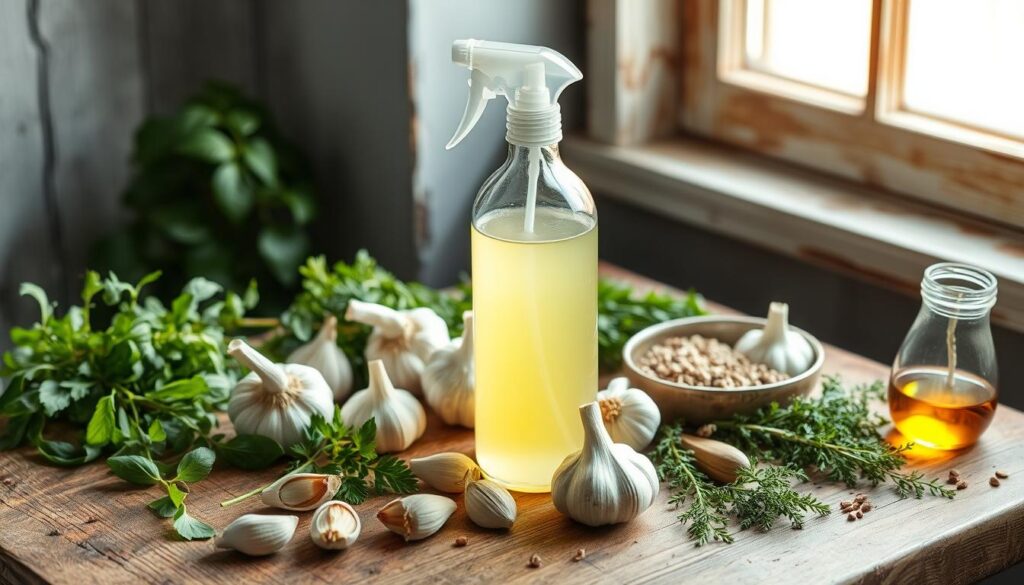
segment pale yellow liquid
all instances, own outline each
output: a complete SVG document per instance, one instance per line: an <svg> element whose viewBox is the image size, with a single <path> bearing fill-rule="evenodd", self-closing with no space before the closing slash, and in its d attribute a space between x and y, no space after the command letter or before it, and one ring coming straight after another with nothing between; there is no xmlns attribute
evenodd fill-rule
<svg viewBox="0 0 1024 585"><path fill-rule="evenodd" d="M597 231L594 219L575 217L569 212L539 208L533 233L523 232L524 209L495 211L481 219L472 231L472 266L476 386L476 453L478 462L488 476L515 491L548 492L554 471L567 455L582 448L583 435L578 406L594 400L598 381L597 346Z"/></svg>

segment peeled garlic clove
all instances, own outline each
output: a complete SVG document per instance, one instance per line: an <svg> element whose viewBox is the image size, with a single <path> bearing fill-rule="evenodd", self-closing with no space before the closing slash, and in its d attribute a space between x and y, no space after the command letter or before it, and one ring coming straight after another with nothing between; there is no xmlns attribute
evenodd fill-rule
<svg viewBox="0 0 1024 585"><path fill-rule="evenodd" d="M409 463L412 472L434 489L450 493L461 493L465 491L465 482L467 475L471 472L479 473L479 468L473 460L464 454L455 452L446 452L425 457L412 459Z"/></svg>
<svg viewBox="0 0 1024 585"><path fill-rule="evenodd" d="M341 485L341 478L336 475L305 473L297 473L284 476L263 490L261 497L263 503L269 506L296 511L305 511L314 509L334 497Z"/></svg>
<svg viewBox="0 0 1024 585"><path fill-rule="evenodd" d="M649 444L656 433L661 421L660 411L654 401L644 391L629 387L629 380L625 377L619 377L610 381L607 389L598 392L597 397L605 427L614 442L627 444L635 450L641 450Z"/></svg>
<svg viewBox="0 0 1024 585"><path fill-rule="evenodd" d="M260 556L272 554L283 548L293 537L299 520L298 516L289 516L246 514L231 522L215 540L215 547L220 548L232 549L251 556Z"/></svg>
<svg viewBox="0 0 1024 585"><path fill-rule="evenodd" d="M465 495L465 504L467 514L472 521L483 528L511 528L517 516L517 507L514 499L506 489L492 480L484 479L469 479L466 484Z"/></svg>
<svg viewBox="0 0 1024 585"><path fill-rule="evenodd" d="M368 364L369 376L369 387L355 393L341 408L341 416L344 423L350 427L359 427L371 418L375 419L376 427L376 449L378 453L385 453L403 451L422 435L426 428L426 414L422 406L412 394L402 389L396 389L392 384L381 360L374 360Z"/></svg>
<svg viewBox="0 0 1024 585"><path fill-rule="evenodd" d="M464 328L463 336L455 339L446 346L434 351L428 360L422 375L423 394L427 402L446 424L473 428L475 419L475 377L473 357L473 318L471 310L463 314Z"/></svg>
<svg viewBox="0 0 1024 585"><path fill-rule="evenodd" d="M750 466L750 461L744 453L735 447L726 443L712 439L685 434L681 434L679 443L694 452L697 466L711 478L723 483L731 483L736 480L739 469Z"/></svg>
<svg viewBox="0 0 1024 585"><path fill-rule="evenodd" d="M347 357L337 344L337 318L333 315L327 315L316 337L307 343L299 347L288 356L287 361L312 367L321 373L328 385L332 389L335 401L341 402L352 391L353 377L351 366Z"/></svg>
<svg viewBox="0 0 1024 585"><path fill-rule="evenodd" d="M401 536L407 541L419 540L430 536L440 529L456 509L456 503L449 498L430 494L418 494L394 500L383 507L377 514L377 518L391 531Z"/></svg>
<svg viewBox="0 0 1024 585"><path fill-rule="evenodd" d="M814 362L815 356L814 351L807 339L797 331L791 331L788 324L788 304L779 302L771 302L766 324L763 330L753 330L746 332L733 347L755 363L763 364L775 370L795 376L805 372Z"/></svg>
<svg viewBox="0 0 1024 585"><path fill-rule="evenodd" d="M313 514L310 525L310 535L314 543L321 548L333 550L338 550L347 548L356 541L361 531L361 522L359 516L350 504L340 501L327 501L319 507Z"/></svg>
<svg viewBox="0 0 1024 585"><path fill-rule="evenodd" d="M646 457L624 444L613 443L603 424L598 403L592 402L579 407L584 429L584 445L582 450L567 457L555 472L552 481L552 501L558 511L584 524L598 526L630 521L653 504L660 486L655 467Z"/></svg>

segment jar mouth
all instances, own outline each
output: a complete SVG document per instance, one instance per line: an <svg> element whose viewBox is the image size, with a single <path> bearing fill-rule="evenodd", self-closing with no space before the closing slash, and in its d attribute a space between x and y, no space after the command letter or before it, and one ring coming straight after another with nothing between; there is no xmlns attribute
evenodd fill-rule
<svg viewBox="0 0 1024 585"><path fill-rule="evenodd" d="M921 285L921 292L924 303L935 312L950 318L965 319L984 317L995 303L997 296L997 280L994 275L983 269L966 264L946 262L932 265L926 269Z"/></svg>

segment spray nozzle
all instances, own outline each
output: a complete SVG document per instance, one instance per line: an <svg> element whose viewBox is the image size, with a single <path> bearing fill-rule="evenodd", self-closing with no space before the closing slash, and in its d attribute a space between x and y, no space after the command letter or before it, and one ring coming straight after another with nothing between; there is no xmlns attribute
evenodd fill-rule
<svg viewBox="0 0 1024 585"><path fill-rule="evenodd" d="M478 121L488 101L499 95L505 96L511 109L528 116L530 112L552 112L550 125L532 123L529 132L520 131L519 137L524 144L531 145L549 140L556 143L560 138L560 118L558 114L557 101L561 93L569 84L582 79L582 74L574 64L558 52L544 47L467 39L454 41L452 48L452 61L471 70L469 85L469 96L463 116L458 128L446 148L451 149L469 133ZM513 131L510 127L510 142Z"/></svg>

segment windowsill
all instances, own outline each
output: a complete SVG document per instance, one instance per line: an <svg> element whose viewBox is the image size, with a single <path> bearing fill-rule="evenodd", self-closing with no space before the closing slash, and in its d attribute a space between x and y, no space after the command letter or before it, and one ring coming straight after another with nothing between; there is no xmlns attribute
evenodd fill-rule
<svg viewBox="0 0 1024 585"><path fill-rule="evenodd" d="M1024 234L957 215L741 151L689 138L674 138L641 146L622 147L603 144L580 137L568 137L562 147L569 165L596 192L711 231L717 232L915 296L924 267L938 261L966 262L988 269L999 278L999 299L993 311L994 322L1024 333Z"/></svg>

